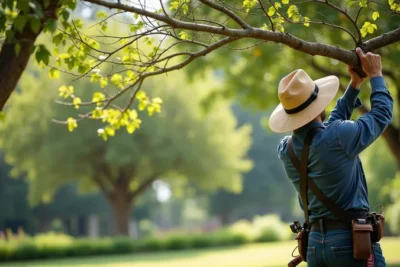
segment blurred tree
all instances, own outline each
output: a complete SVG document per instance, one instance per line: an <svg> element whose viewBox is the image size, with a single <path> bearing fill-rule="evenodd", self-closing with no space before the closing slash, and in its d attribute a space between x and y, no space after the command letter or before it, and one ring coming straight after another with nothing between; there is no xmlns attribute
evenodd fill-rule
<svg viewBox="0 0 400 267"><path fill-rule="evenodd" d="M91 77L91 82L100 87L96 98L82 99L71 84L58 88L70 107L87 106L85 118L99 120L97 106L101 107L101 112L113 112L114 117L102 121L110 130L104 132L105 136L121 128L134 129L138 128L137 118L130 118L129 113L133 111L133 103L136 98L143 109L147 108L151 112L157 112L160 102L159 98L151 98L143 94L137 94L145 80L152 76L160 75L185 67L195 60L224 47L231 57L222 58L238 72L245 68L247 72L242 78L241 84L249 85L249 76L253 75L244 61L229 49L242 50L248 48L253 57L265 60L265 54L273 66L283 62L290 66L281 53L264 53L256 46L269 42L274 48L289 47L304 54L322 56L353 65L360 71L357 57L353 50L355 46L360 46L366 51L372 51L389 46L400 40L399 16L400 6L399 1L390 0L379 3L362 0L332 1L322 0L295 2L287 0L272 1L252 0L234 1L188 0L152 1L137 0L131 4L127 2L100 0L81 0L85 5L112 9L110 13L99 11L96 15L98 22L87 28L81 19L74 20L71 15L76 6L76 0L3 0L0 6L0 33L6 36L0 51L0 111L14 89L32 53L39 64L51 66L49 74L51 78L58 78L61 70L75 75L74 81L84 77ZM245 95L249 92L257 92L257 87L241 86L239 90L226 90L225 94ZM42 31L49 34L56 49L42 43L34 43ZM108 21L121 19L124 32L110 32ZM72 130L77 127L77 116L62 121ZM114 107L117 103L122 106L122 112ZM117 102L116 98L125 98L124 102ZM216 61L220 66L222 61ZM115 119L124 117L128 119Z"/></svg>
<svg viewBox="0 0 400 267"><path fill-rule="evenodd" d="M252 136L252 145L247 156L255 163L253 169L244 175L243 191L239 194L235 194L224 190L220 190L214 194L210 200L210 213L219 217L223 224L228 224L241 218L252 219L255 215L271 213L276 213L285 219L291 218L293 211L293 200L295 197L295 192L285 174L280 161L276 155L276 144L282 136L266 132L264 126L261 124L263 116L266 115L262 112L252 112L244 110L237 105L233 105L233 110L238 120L239 124L249 124L253 127Z"/></svg>
<svg viewBox="0 0 400 267"><path fill-rule="evenodd" d="M30 185L29 198L32 204L49 201L60 186L71 181L78 181L81 191L101 190L111 207L113 215L114 235L128 234L128 222L131 215L131 208L139 196L157 179L168 181L172 188L184 187L187 182L191 182L205 190L214 190L220 188L240 193L242 185L242 174L251 168L251 162L245 159L250 143L250 127L244 126L237 128L237 123L226 101L221 101L210 110L206 117L202 114L199 103L207 92L207 88L213 81L210 76L207 83L199 83L191 85L190 90L182 90L186 87L184 78L176 75L171 75L168 79L160 78L149 83L147 89L165 98L165 106L159 116L149 117L144 120L140 129L133 136L122 132L118 138L113 138L105 142L96 136L96 130L101 135L104 130L98 127L102 125L95 121L80 126L78 131L69 134L62 126L50 122L50 118L72 114L70 108L53 104L54 93L42 94L43 89L52 85L28 75L21 81L21 94L15 94L8 112L9 118L1 127L0 147L4 150L6 161L13 166L12 174L16 176L25 173ZM89 95L93 92L88 84L82 83L82 94Z"/></svg>

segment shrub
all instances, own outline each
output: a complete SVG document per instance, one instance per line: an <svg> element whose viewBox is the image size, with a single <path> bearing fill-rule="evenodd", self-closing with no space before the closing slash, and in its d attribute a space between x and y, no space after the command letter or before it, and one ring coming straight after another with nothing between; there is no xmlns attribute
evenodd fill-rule
<svg viewBox="0 0 400 267"><path fill-rule="evenodd" d="M165 240L165 249L170 250L182 250L187 249L191 247L191 242L190 237L186 236L171 236Z"/></svg>
<svg viewBox="0 0 400 267"><path fill-rule="evenodd" d="M113 240L113 249L115 253L129 253L134 252L137 248L137 244L132 239L126 238L117 238Z"/></svg>
<svg viewBox="0 0 400 267"><path fill-rule="evenodd" d="M256 216L253 220L253 225L256 232L256 236L255 241L258 242L270 242L277 241L288 240L290 236L290 228L284 223L280 219L278 215L272 214L274 215Z"/></svg>
<svg viewBox="0 0 400 267"><path fill-rule="evenodd" d="M216 237L213 235L210 234L206 235L196 235L191 237L191 244L192 248L200 248L213 247L217 245Z"/></svg>
<svg viewBox="0 0 400 267"><path fill-rule="evenodd" d="M165 240L152 238L146 238L148 239L144 239L139 242L137 247L138 251L145 252L159 251L164 249L165 247Z"/></svg>
<svg viewBox="0 0 400 267"><path fill-rule="evenodd" d="M256 233L254 227L252 223L246 220L240 220L235 223L229 228L230 231L233 235L242 236L246 239L247 242L249 242L253 241L256 237Z"/></svg>

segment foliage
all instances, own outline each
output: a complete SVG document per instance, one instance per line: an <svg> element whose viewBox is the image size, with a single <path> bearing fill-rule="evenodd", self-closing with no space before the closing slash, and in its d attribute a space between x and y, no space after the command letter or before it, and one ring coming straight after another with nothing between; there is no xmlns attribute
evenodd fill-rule
<svg viewBox="0 0 400 267"><path fill-rule="evenodd" d="M240 220L233 224L229 229L234 233L241 234L246 237L247 240L251 242L268 242L288 240L291 237L290 230L287 224L283 223L277 215L271 214L272 215L256 216L254 217L252 222L244 220Z"/></svg>
<svg viewBox="0 0 400 267"><path fill-rule="evenodd" d="M24 236L22 237L13 237L9 240L0 240L0 262L35 259L73 257L94 255L118 254L144 252L150 252L170 250L182 250L192 248L216 247L236 245L252 242L253 241L248 239L241 233L236 233L226 229L213 233L189 235L174 235L161 239L149 238L138 240L134 240L127 238L105 238L96 240L90 239L75 239L66 235L57 233L51 233L43 234L33 237ZM267 240L271 242L277 240Z"/></svg>
<svg viewBox="0 0 400 267"><path fill-rule="evenodd" d="M282 136L270 133L266 131L263 125L263 118L266 112L258 112L246 110L238 105L234 105L233 110L240 125L249 123L252 127L252 145L247 156L253 161L254 165L252 170L244 175L243 191L239 195L222 190L212 194L209 205L209 214L218 216L225 225L242 218L250 220L257 214L277 213L285 220L292 220L293 206L295 191L287 178L280 161L277 156L276 151L277 144Z"/></svg>
<svg viewBox="0 0 400 267"><path fill-rule="evenodd" d="M50 121L52 118L70 114L72 110L64 106L54 106L53 101L54 94L41 94L41 89L47 86L45 81L38 82L31 76L26 75L21 84L21 93L14 95L8 112L10 119L0 126L2 135L8 137L0 139L0 147L4 149L6 161L13 166L13 174L25 174L30 184L30 203L50 202L54 194L61 185L74 181L79 182L79 188L83 193L100 189L108 201L113 204L116 197L123 198L125 212L129 212L130 204L150 186L155 179L168 181L172 188L181 188L190 182L207 191L212 191L218 188L224 188L230 191L240 192L242 183L242 174L251 168L251 162L245 158L250 142L250 127L244 126L239 128L227 102L221 101L206 117L202 114L199 104L207 90L194 90L206 86L201 83L192 85L190 90L177 91L185 86L184 80L176 78L153 80L147 89L160 94L165 100L164 108L160 116L146 118L138 134L121 133L118 139L114 139L104 142L94 135L100 125L96 123L83 125L74 133L69 133L61 126ZM81 86L88 86L84 93L89 95L93 92L86 82ZM36 114L29 117L25 114Z"/></svg>
<svg viewBox="0 0 400 267"><path fill-rule="evenodd" d="M334 58L343 62L356 64L357 56L348 52L348 40L352 41L352 46L361 45L370 51L393 43L399 38L395 31L390 33L390 38L380 35L380 42L370 42L363 37L375 37L377 32L386 33L391 30L388 21L395 23L400 9L398 1L389 0L379 4L362 0L358 1L347 1L339 5L329 1L315 1L311 5L286 0L263 2L254 0L244 0L240 3L229 1L218 3L208 0L195 1L187 0L172 0L154 9L149 10L141 5L135 6L124 3L99 0L84 0L84 4L98 10L94 21L86 22L73 16L77 5L77 0L7 0L2 2L0 9L0 32L6 36L7 42L14 44L15 52L18 56L22 46L19 36L31 32L37 35L42 32L53 41L51 45L38 42L30 48L40 66L48 66L50 79L56 79L63 73L72 73L75 77L72 82L59 87L60 95L67 105L83 111L85 115L81 118L77 116L65 117L62 123L67 124L69 132L78 127L79 121L83 118L101 121L103 125L100 135L105 139L114 135L117 130L124 128L131 134L142 124L138 111L146 110L149 115L160 112L162 100L158 97L151 97L141 90L144 81L151 77L170 72L187 66L194 60L210 53L215 50L239 40L238 44L245 44L248 36L252 43L270 41L283 44L308 54L317 54ZM328 38L318 40L310 35L314 29L328 29L334 31L343 37L342 47L335 48L321 43ZM91 96L83 96L73 83L81 78L88 78L96 89ZM125 25L120 31L113 31L117 27L109 21L115 18ZM392 13L385 20L379 15L384 12ZM258 51L250 49L258 58L262 54ZM100 7L110 8L111 12L97 9ZM291 38L286 32L293 34L300 39ZM209 38L202 33L213 34L214 38ZM114 100L119 98L127 101L123 103ZM328 12L314 12L322 8ZM315 41L319 44L310 45L310 41ZM233 59L231 66L235 66L237 62ZM116 108L116 102L120 107Z"/></svg>

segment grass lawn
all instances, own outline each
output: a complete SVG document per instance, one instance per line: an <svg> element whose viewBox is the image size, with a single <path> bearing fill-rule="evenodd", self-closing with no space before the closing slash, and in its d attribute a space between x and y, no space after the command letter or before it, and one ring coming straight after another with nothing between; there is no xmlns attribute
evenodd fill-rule
<svg viewBox="0 0 400 267"><path fill-rule="evenodd" d="M113 256L105 256L78 258L57 260L48 260L7 264L0 264L3 267L37 267L41 266L46 267L54 266L67 267L145 267L226 267L258 267L287 266L287 262L291 259L291 253L295 245L293 240L288 242L257 244L226 248L190 250L175 252L167 252ZM381 243L386 260L390 267L400 267L400 238L385 238ZM306 266L304 263L298 266Z"/></svg>

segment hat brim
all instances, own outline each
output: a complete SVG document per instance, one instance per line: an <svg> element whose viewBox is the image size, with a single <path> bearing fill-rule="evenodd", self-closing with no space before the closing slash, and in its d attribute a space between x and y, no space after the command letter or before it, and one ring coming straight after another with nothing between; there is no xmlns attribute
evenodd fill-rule
<svg viewBox="0 0 400 267"><path fill-rule="evenodd" d="M277 106L271 115L269 121L269 126L272 131L279 133L283 133L292 131L301 127L305 125L317 117L332 101L335 97L338 91L339 87L339 79L335 76L328 76L314 81L319 89L318 96L308 107L301 111L297 113L293 114L287 114L281 103Z"/></svg>

